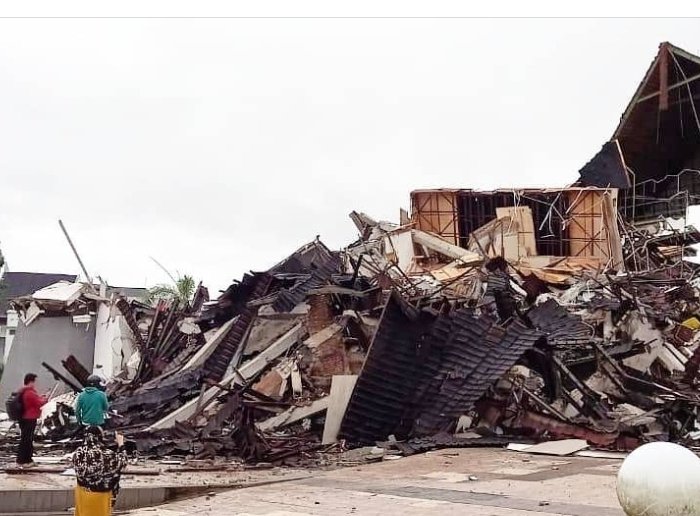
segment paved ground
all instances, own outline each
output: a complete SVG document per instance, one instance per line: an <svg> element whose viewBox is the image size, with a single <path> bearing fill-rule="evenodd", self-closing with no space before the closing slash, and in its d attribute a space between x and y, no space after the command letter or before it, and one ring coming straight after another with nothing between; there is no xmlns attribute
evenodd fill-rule
<svg viewBox="0 0 700 516"><path fill-rule="evenodd" d="M171 503L160 507L131 511L130 516L239 515L296 516L348 514L359 515L446 516L459 515L510 516L523 515L623 516L615 495L615 475L621 461L606 459L544 457L493 449L447 450L364 466L318 473L306 478L271 485L221 492L203 497Z"/></svg>
<svg viewBox="0 0 700 516"><path fill-rule="evenodd" d="M121 485L126 488L151 487L171 487L204 488L237 487L260 483L275 482L285 479L308 476L308 471L302 470L276 468L268 470L243 470L200 472L187 472L167 471L167 467L153 464L148 467L160 469L161 473L156 476L123 475ZM43 473L30 470L23 474L8 474L0 471L0 497L3 491L14 490L41 490L65 488L73 488L75 484L75 478L73 474L64 475ZM71 467L65 463L64 468Z"/></svg>

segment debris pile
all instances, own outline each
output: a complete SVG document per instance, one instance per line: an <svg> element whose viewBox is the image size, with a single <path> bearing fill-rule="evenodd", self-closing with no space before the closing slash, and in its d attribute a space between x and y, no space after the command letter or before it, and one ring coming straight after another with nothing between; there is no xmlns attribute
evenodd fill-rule
<svg viewBox="0 0 700 516"><path fill-rule="evenodd" d="M352 213L362 238L341 252L332 252L316 239L268 271L247 274L213 301L196 301L186 306L161 302L154 308L121 299L115 303L134 332L140 362L133 373L115 377L108 388L115 414L109 422L133 440L143 455L204 458L229 454L252 462L297 463L327 449L382 444L408 454L436 447L501 444L507 439L580 438L600 448L627 450L649 441L672 440L692 445L700 436L698 413L700 393L694 385L700 366L700 293L695 266L679 260L652 270L556 267L556 260L531 253L524 268L520 259L461 249L410 224L400 227ZM85 374L71 358L63 364L80 385ZM57 434L58 412L45 421ZM512 221L499 217L498 224L506 228ZM543 268L533 268L536 258L542 258ZM511 245L529 240L521 234Z"/></svg>
<svg viewBox="0 0 700 516"><path fill-rule="evenodd" d="M204 286L188 302L162 301L153 306L78 284L62 284L56 293L15 301L25 329L55 315L92 325L95 355L81 355L71 346L61 358L46 364L52 375L77 390L83 385L90 365L105 364L113 412L109 425L125 433L145 456L235 456L251 462L296 463L317 459L321 452L375 444L407 454L445 446L501 445L509 440L581 439L601 449L628 450L650 441L675 441L694 447L699 443L700 281L698 266L689 261L700 235L685 219L690 204L700 199L700 171L692 168L700 147L700 124L695 135L688 108L680 116L686 133L675 132L666 83L678 70L659 73L660 66L688 66L694 80L700 77L700 59L664 43L612 139L581 170L577 184L555 189L505 189L487 192L461 189L421 190L411 192L411 213L401 212L400 224L378 221L358 211L350 214L359 238L341 251L331 251L317 238L265 272L250 272L211 301ZM52 439L71 437L69 399L58 398L47 411L43 432ZM662 146L648 145L660 169L654 169L634 142L650 141L649 127L661 120L653 135ZM121 341L118 352L103 343ZM72 378L59 371L59 362Z"/></svg>

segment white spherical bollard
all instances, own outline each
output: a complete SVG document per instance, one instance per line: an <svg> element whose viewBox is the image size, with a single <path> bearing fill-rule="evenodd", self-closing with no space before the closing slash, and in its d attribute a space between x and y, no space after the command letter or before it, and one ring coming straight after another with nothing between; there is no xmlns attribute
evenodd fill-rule
<svg viewBox="0 0 700 516"><path fill-rule="evenodd" d="M617 475L617 497L627 516L700 516L700 458L686 448L672 443L659 442L646 444L633 451L624 461Z"/></svg>

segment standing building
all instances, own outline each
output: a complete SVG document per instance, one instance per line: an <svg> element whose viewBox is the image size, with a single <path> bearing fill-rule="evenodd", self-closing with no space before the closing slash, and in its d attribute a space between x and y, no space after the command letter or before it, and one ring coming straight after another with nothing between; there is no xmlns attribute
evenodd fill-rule
<svg viewBox="0 0 700 516"><path fill-rule="evenodd" d="M5 365L18 324L17 312L10 307L10 300L16 298L30 295L36 291L60 281L75 282L78 277L75 275L48 273L18 272L5 272L0 279L0 357Z"/></svg>

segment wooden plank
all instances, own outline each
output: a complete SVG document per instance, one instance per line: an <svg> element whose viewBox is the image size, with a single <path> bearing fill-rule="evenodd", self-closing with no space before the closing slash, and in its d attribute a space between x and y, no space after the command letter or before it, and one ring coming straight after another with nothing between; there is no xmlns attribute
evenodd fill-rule
<svg viewBox="0 0 700 516"><path fill-rule="evenodd" d="M332 377L329 406L327 412L322 441L322 444L328 444L336 442L340 427L357 380L357 375L336 375Z"/></svg>
<svg viewBox="0 0 700 516"><path fill-rule="evenodd" d="M327 409L329 405L330 400L329 396L325 396L306 406L297 407L293 407L286 411L278 415L256 424L261 431L271 431L292 424L301 420L317 414Z"/></svg>
<svg viewBox="0 0 700 516"><path fill-rule="evenodd" d="M668 86L668 91L670 91L686 85L699 79L700 79L700 73L695 75L691 76L684 80L676 82L672 85ZM656 91L654 92L639 98L636 102L637 104L642 102L656 97L660 95L662 91Z"/></svg>
<svg viewBox="0 0 700 516"><path fill-rule="evenodd" d="M413 241L418 244L426 247L455 260L457 260L466 265L475 265L483 262L483 258L476 253L464 249L452 244L445 240L435 235L418 230L412 230Z"/></svg>
<svg viewBox="0 0 700 516"><path fill-rule="evenodd" d="M669 62L668 58L669 51L667 43L662 43L659 55L659 106L658 104L659 111L667 111L669 106L669 95L668 72Z"/></svg>
<svg viewBox="0 0 700 516"><path fill-rule="evenodd" d="M303 394L303 390L302 379L297 362L295 362L292 367L291 374L291 381L292 389L294 396L300 396Z"/></svg>
<svg viewBox="0 0 700 516"><path fill-rule="evenodd" d="M308 348L313 349L317 347L325 342L343 330L343 327L333 322L332 324L320 331L314 334L307 339L304 343Z"/></svg>
<svg viewBox="0 0 700 516"><path fill-rule="evenodd" d="M604 195L603 214L603 218L606 230L606 234L610 249L611 266L614 268L620 268L624 266L624 260L620 234L619 229L617 215L617 191L609 191Z"/></svg>

